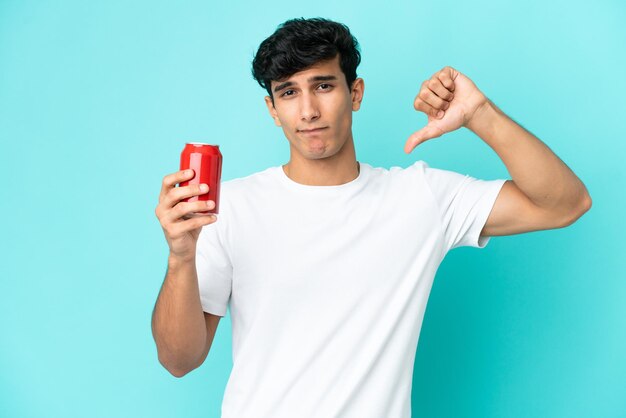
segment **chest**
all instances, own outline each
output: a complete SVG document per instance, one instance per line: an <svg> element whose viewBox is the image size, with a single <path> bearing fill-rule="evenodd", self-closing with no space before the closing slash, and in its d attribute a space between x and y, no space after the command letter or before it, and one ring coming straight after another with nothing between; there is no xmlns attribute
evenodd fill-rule
<svg viewBox="0 0 626 418"><path fill-rule="evenodd" d="M438 216L431 203L417 194L403 193L383 189L364 195L331 199L282 199L279 204L269 199L258 199L254 204L257 209L235 219L233 225L237 242L232 243L233 275L233 294L289 293L296 291L300 294L337 294L382 291L397 284L412 263L427 253L436 253L433 243L439 231Z"/></svg>

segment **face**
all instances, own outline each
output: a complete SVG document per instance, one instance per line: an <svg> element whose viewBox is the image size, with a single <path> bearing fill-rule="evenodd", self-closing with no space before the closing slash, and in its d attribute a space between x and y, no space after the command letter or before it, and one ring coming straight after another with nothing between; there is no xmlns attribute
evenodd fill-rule
<svg viewBox="0 0 626 418"><path fill-rule="evenodd" d="M274 100L273 105L269 96L265 97L266 104L276 125L281 127L290 144L292 160L300 158L311 159L328 158L340 153L346 143L353 141L351 128L352 122L352 112L359 109L363 94L364 86L363 80L358 77L353 84L352 89L348 88L344 74L339 65L339 55L332 60L320 62L309 68L299 72L285 80L270 82ZM321 128L312 132L306 132L306 130Z"/></svg>

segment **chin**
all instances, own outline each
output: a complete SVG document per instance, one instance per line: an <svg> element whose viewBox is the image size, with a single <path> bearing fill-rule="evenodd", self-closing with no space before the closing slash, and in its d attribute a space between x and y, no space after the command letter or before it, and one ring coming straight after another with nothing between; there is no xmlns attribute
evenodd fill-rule
<svg viewBox="0 0 626 418"><path fill-rule="evenodd" d="M302 155L306 155L312 158L321 158L323 154L326 154L330 148L328 143L326 141L318 139L311 139L309 140L300 140L294 148Z"/></svg>

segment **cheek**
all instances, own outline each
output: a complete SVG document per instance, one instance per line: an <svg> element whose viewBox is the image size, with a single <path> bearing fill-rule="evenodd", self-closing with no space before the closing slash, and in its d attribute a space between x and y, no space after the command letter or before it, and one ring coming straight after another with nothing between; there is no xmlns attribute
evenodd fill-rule
<svg viewBox="0 0 626 418"><path fill-rule="evenodd" d="M341 127L341 129L349 129L351 125L352 117L352 113L351 106L339 110L338 115L336 122L336 123L338 127Z"/></svg>

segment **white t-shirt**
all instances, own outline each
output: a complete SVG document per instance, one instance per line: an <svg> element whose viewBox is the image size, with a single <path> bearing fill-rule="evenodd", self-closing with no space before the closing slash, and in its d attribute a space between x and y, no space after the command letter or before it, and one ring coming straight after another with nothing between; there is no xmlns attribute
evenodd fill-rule
<svg viewBox="0 0 626 418"><path fill-rule="evenodd" d="M222 405L222 418L371 418L410 418L414 358L427 301L438 266L448 251L459 246L485 247L490 238L479 236L505 179L486 181L458 173L429 167L424 161L418 161L409 167L378 168L361 162L359 176L351 182L334 186L306 186L289 179L280 166L222 183L218 221L203 228L198 241L196 258L202 310L223 317L230 305L233 342L233 368L226 387Z"/></svg>

